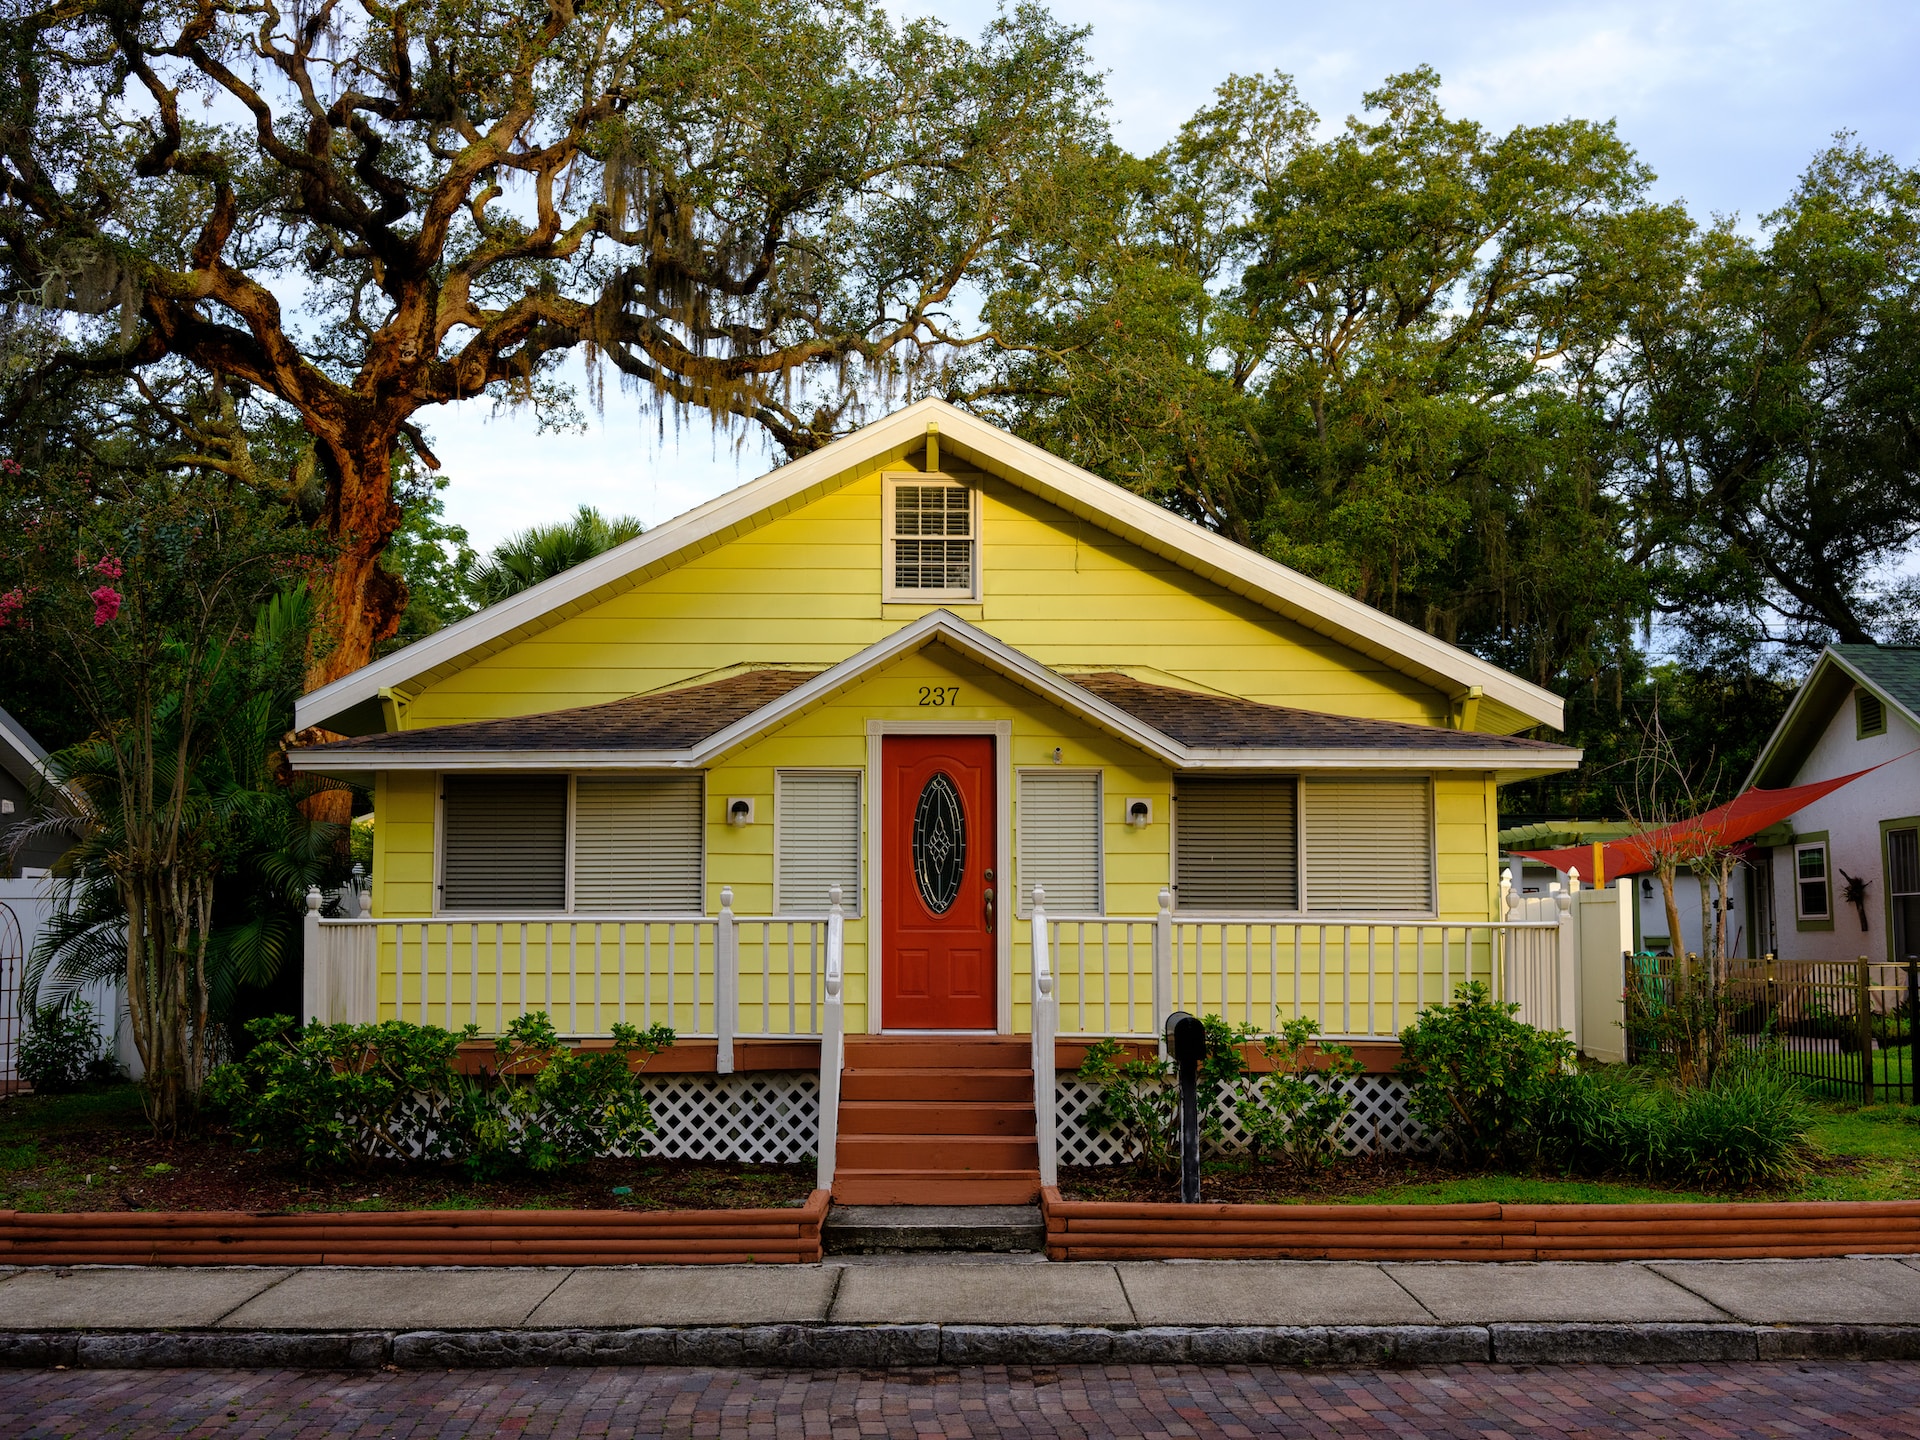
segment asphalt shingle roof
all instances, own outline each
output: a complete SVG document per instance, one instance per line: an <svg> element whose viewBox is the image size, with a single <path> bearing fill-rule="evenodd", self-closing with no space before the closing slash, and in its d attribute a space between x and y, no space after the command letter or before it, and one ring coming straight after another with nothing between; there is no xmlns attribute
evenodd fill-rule
<svg viewBox="0 0 1920 1440"><path fill-rule="evenodd" d="M1920 647L1893 647L1864 644L1837 644L1830 647L1833 653L1912 713L1920 714Z"/></svg>
<svg viewBox="0 0 1920 1440"><path fill-rule="evenodd" d="M1151 684L1117 671L1070 676L1072 683L1108 701L1180 743L1197 748L1232 749L1397 749L1539 752L1564 749L1549 742L1413 724L1335 715Z"/></svg>
<svg viewBox="0 0 1920 1440"><path fill-rule="evenodd" d="M555 712L362 736L308 748L312 753L388 755L442 753L618 751L671 751L687 749L780 699L819 672L759 668L702 684ZM1177 742L1196 748L1262 750L1410 750L1507 751L1518 755L1560 751L1563 747L1535 740L1323 713L1155 685L1115 671L1060 677L1110 703Z"/></svg>
<svg viewBox="0 0 1920 1440"><path fill-rule="evenodd" d="M362 736L308 748L317 753L377 752L383 754L418 752L556 751L627 749L651 751L686 749L768 705L813 677L814 672L760 668L698 685L595 705L539 714Z"/></svg>

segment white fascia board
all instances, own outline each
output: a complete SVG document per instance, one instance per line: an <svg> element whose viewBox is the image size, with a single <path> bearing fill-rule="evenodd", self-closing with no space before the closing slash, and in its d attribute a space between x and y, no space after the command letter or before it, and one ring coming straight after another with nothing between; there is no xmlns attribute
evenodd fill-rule
<svg viewBox="0 0 1920 1440"><path fill-rule="evenodd" d="M295 728L306 728L487 645L555 611L586 600L601 588L751 518L860 463L908 444L936 422L942 436L1007 469L1005 479L1317 631L1444 690L1462 693L1477 685L1486 697L1542 724L1561 727L1565 709L1559 697L1072 465L942 401L930 399L916 403L660 525L631 541L431 635L299 699Z"/></svg>
<svg viewBox="0 0 1920 1440"><path fill-rule="evenodd" d="M1259 750L1186 747L1112 703L1065 681L1026 655L948 611L933 611L684 751L587 750L573 751L426 751L384 756L374 752L291 753L294 769L484 770L701 769L901 657L934 643L944 643L1176 769L1242 770L1286 768L1309 770L1393 769L1404 770L1525 768L1540 772L1575 769L1582 752L1571 749L1522 759L1509 750L1324 750L1303 747Z"/></svg>

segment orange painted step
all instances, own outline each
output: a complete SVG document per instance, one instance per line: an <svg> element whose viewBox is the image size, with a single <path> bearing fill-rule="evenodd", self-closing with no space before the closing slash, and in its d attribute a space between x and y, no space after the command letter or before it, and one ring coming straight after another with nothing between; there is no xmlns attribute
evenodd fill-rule
<svg viewBox="0 0 1920 1440"><path fill-rule="evenodd" d="M832 1198L839 1204L906 1204L945 1205L1030 1204L1039 1199L1038 1171L977 1172L963 1177L950 1173L892 1169L836 1169Z"/></svg>
<svg viewBox="0 0 1920 1440"><path fill-rule="evenodd" d="M971 1174L1037 1168L1038 1156L1035 1138L934 1134L843 1135L839 1137L836 1155L836 1174L842 1165L857 1169L908 1169Z"/></svg>
<svg viewBox="0 0 1920 1440"><path fill-rule="evenodd" d="M889 1037L856 1039L849 1036L846 1042L846 1068L1023 1068L1031 1065L1031 1043L1024 1039L977 1039L938 1037Z"/></svg>
<svg viewBox="0 0 1920 1440"><path fill-rule="evenodd" d="M1034 1136L1036 1125L1032 1102L955 1103L943 1106L879 1101L849 1101L840 1105L839 1135L844 1138L854 1135L910 1134Z"/></svg>
<svg viewBox="0 0 1920 1440"><path fill-rule="evenodd" d="M1032 1102L1034 1080L1031 1070L998 1069L848 1068L842 1074L841 1093L843 1100L856 1101L971 1102Z"/></svg>

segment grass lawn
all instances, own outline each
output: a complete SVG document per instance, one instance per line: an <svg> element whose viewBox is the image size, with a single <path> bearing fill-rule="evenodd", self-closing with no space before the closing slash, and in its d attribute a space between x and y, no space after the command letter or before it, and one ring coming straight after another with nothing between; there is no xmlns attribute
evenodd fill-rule
<svg viewBox="0 0 1920 1440"><path fill-rule="evenodd" d="M141 1112L137 1087L121 1084L60 1096L15 1096L0 1103L0 1208L26 1212L235 1210L252 1212L461 1209L706 1209L801 1205L814 1186L813 1165L754 1165L650 1159L597 1161L544 1174L482 1180L454 1167L392 1167L315 1173L239 1147L219 1133L180 1143L155 1140Z"/></svg>
<svg viewBox="0 0 1920 1440"><path fill-rule="evenodd" d="M1862 1106L1819 1101L1811 1137L1827 1156L1814 1173L1793 1187L1775 1191L1726 1191L1655 1186L1643 1182L1576 1179L1489 1173L1463 1174L1415 1157L1388 1157L1381 1161L1348 1161L1304 1178L1285 1168L1229 1158L1209 1162L1202 1176L1202 1200L1235 1203L1450 1204L1651 1203L1806 1200L1920 1200L1920 1108L1906 1103ZM1143 1176L1131 1167L1061 1167L1063 1198L1085 1200L1178 1200L1178 1177Z"/></svg>

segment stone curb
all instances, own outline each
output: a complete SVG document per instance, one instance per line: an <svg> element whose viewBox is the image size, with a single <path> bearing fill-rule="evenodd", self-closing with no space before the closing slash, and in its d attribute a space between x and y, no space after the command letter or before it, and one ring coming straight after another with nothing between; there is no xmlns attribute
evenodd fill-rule
<svg viewBox="0 0 1920 1440"><path fill-rule="evenodd" d="M195 1368L349 1370L537 1366L662 1365L793 1369L1104 1363L1269 1364L1288 1367L1364 1368L1495 1362L1515 1364L1619 1364L1787 1360L1920 1360L1920 1326L1558 1323L1453 1326L1166 1326L1148 1327L790 1324L736 1327L359 1332L313 1331L0 1332L0 1368Z"/></svg>

